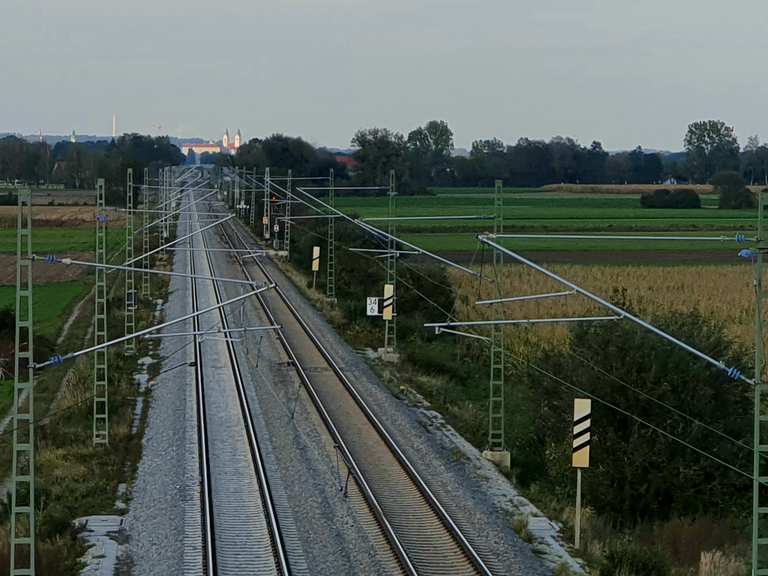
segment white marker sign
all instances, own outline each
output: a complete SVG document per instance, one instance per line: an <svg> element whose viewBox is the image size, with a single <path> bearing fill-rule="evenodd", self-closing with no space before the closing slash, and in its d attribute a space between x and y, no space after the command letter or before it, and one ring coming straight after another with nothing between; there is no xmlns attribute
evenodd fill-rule
<svg viewBox="0 0 768 576"><path fill-rule="evenodd" d="M379 309L379 298L375 297L367 297L366 302L367 312L367 316L380 316Z"/></svg>

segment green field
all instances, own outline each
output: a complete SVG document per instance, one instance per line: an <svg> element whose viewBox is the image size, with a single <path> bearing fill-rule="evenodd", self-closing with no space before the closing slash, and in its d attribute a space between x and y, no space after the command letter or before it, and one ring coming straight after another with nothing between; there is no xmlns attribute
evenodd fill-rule
<svg viewBox="0 0 768 576"><path fill-rule="evenodd" d="M39 255L54 254L72 252L82 252L95 251L95 229L88 227L76 227L72 228L58 227L44 228L34 228L32 232L33 252ZM0 229L0 253L16 252L16 229ZM125 236L124 228L108 232L108 252L114 250L123 243Z"/></svg>
<svg viewBox="0 0 768 576"><path fill-rule="evenodd" d="M77 300L83 297L92 285L92 281L86 279L63 282L35 285L33 293L33 309L35 328L38 334L51 338L56 338L60 329ZM13 309L15 305L15 286L0 286L0 309L8 307Z"/></svg>
<svg viewBox="0 0 768 576"><path fill-rule="evenodd" d="M648 209L640 207L640 194L582 194L536 191L529 189L504 189L504 228L507 233L621 234L684 235L692 234L733 236L737 231L748 234L756 228L756 210L717 210L718 196L710 194L703 195L701 209ZM490 216L493 212L491 189L462 189L435 189L432 196L402 196L397 198L396 216ZM476 245L475 234L492 230L492 220L435 220L431 221L401 221L397 223L399 232L408 240L427 249L442 251L473 251ZM683 250L712 251L733 250L736 243L694 243L667 241L636 242L632 241L556 240L515 240L513 245L528 250L566 251ZM387 197L341 197L336 198L336 207L346 213L365 218L387 217L388 201ZM371 220L372 225L385 228L386 220Z"/></svg>

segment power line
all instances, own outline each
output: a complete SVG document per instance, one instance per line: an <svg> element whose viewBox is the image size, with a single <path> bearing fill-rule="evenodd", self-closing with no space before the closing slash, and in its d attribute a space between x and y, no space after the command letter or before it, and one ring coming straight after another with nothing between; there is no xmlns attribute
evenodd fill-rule
<svg viewBox="0 0 768 576"><path fill-rule="evenodd" d="M618 406L566 381L561 378L507 350L504 352L518 362L528 365L537 371L565 386L629 417L676 442L728 468L749 479L755 479L752 475L706 451L701 449L642 418ZM574 352L568 351L572 354L595 369L651 401L672 411L676 414L685 418L751 451L752 447L658 399L630 385L616 377L606 372ZM398 279L415 292L419 296L449 318L455 318L452 311L448 312L405 280L398 273ZM484 264L485 246L481 247L481 272L478 278L478 293L483 279L482 268ZM301 225L295 225L320 238L324 237ZM445 288L445 286L426 277L422 272L418 274L436 285ZM382 264L375 258L363 255L383 268ZM495 280L499 291L498 271ZM384 244L381 239L374 236L375 241ZM768 487L768 482L758 481ZM414 270L412 266L405 264L409 269Z"/></svg>
<svg viewBox="0 0 768 576"><path fill-rule="evenodd" d="M518 362L529 366L538 372L577 392L582 395L586 396L633 419L672 440L728 468L749 479L754 480L754 476L697 447L688 442L634 414L575 385L570 383L525 359L522 358L511 352L507 351L506 353ZM758 483L768 486L768 482L762 480L758 478Z"/></svg>
<svg viewBox="0 0 768 576"><path fill-rule="evenodd" d="M572 350L565 351L570 354L600 373L619 384L653 402L696 424L701 426L714 433L751 451L753 447L734 437L695 418L673 406L660 400L622 380L586 359Z"/></svg>

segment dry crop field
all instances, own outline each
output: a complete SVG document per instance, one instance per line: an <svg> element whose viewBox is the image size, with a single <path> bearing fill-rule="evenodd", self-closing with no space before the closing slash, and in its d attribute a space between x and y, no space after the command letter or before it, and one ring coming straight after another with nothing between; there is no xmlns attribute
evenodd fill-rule
<svg viewBox="0 0 768 576"><path fill-rule="evenodd" d="M713 193L713 188L711 185L681 184L670 185L658 184L551 184L540 187L544 191L580 194L640 194L662 188L671 190L676 189L691 189L700 194L709 194Z"/></svg>
<svg viewBox="0 0 768 576"><path fill-rule="evenodd" d="M33 205L32 209L33 227L33 234L35 227L53 228L64 227L94 226L95 208L91 206L53 206ZM16 228L17 223L17 206L0 206L0 229ZM110 222L124 222L123 212L110 211ZM135 217L140 218L140 214Z"/></svg>
<svg viewBox="0 0 768 576"><path fill-rule="evenodd" d="M647 319L666 312L697 309L707 317L723 323L727 332L736 342L749 346L752 342L754 299L752 280L753 268L748 265L716 265L642 266L561 264L549 266L550 270L607 300L616 302L617 295L635 312ZM506 265L499 275L499 288L487 281L481 283L464 273L452 270L452 281L457 290L456 305L456 316L463 320L490 319L503 311L505 318L535 318L591 315L606 316L612 313L578 295L542 300L491 306L477 306L473 303L480 298L494 298L567 291L568 289L537 272L519 265ZM564 325L508 328L509 344L514 346L516 330L526 331L526 338L516 339L528 346L532 343L552 341L567 338L568 330ZM487 267L484 274L494 276Z"/></svg>

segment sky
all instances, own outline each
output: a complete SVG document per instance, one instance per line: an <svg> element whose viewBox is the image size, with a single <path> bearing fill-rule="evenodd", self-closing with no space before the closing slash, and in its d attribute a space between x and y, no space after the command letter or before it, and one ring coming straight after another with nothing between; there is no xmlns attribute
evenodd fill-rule
<svg viewBox="0 0 768 576"><path fill-rule="evenodd" d="M679 151L687 124L698 119L720 119L733 126L742 145L752 133L768 138L768 115L762 109L768 95L764 58L768 48L768 1L648 0L213 0L2 0L0 46L0 132L111 134L113 112L117 114L118 131L219 139L225 128L242 131L245 140L278 132L302 137L317 145L346 147L357 129L377 126L406 133L432 119L446 120L454 132L456 147L469 147L474 139L497 137L510 144L522 137L548 139L555 135L570 136L586 145L599 139L608 150L647 148Z"/></svg>

